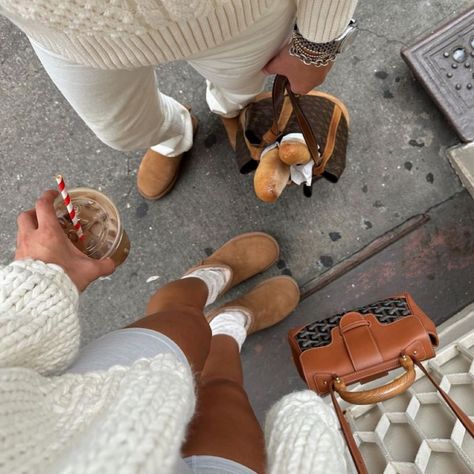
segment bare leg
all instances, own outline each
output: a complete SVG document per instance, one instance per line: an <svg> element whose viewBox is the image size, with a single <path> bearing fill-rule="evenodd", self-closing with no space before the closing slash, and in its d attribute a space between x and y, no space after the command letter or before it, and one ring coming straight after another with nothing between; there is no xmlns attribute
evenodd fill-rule
<svg viewBox="0 0 474 474"><path fill-rule="evenodd" d="M188 438L183 448L183 456L206 455L221 457L237 462L259 473L265 473L265 450L263 433L253 411L243 386L243 376L238 345L232 337L225 335L212 336L210 351L201 376L198 391L198 399L197 410L189 428Z"/></svg>
<svg viewBox="0 0 474 474"><path fill-rule="evenodd" d="M196 278L187 278L172 282L159 289L150 299L146 311L147 316L140 320L133 323L128 327L140 327L155 330L169 337L182 349L194 371L201 372L209 352L211 333L209 326L203 314L203 309L207 299L208 291L206 284L201 280Z"/></svg>

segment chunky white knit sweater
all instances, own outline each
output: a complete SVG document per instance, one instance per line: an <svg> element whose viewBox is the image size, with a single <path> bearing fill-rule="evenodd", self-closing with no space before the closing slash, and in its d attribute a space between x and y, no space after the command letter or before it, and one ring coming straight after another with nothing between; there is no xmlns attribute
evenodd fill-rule
<svg viewBox="0 0 474 474"><path fill-rule="evenodd" d="M59 267L32 261L17 261L0 269L0 470L1 474L34 473L170 473L177 462L186 427L194 411L195 397L191 370L171 355L161 355L149 360L139 360L129 368L114 367L104 372L57 375L75 358L79 346L78 293L72 282Z"/></svg>
<svg viewBox="0 0 474 474"><path fill-rule="evenodd" d="M305 37L313 41L322 42L330 41L340 34L348 24L358 0L73 0L0 0L0 13L8 17L36 41L49 50L77 63L103 69L118 68L133 68L157 64L173 60L187 58L223 43L235 37L280 2L296 3L297 9L297 21L300 30Z"/></svg>
<svg viewBox="0 0 474 474"><path fill-rule="evenodd" d="M338 422L334 412L323 400L310 390L306 390L287 395L272 407L266 418L265 434L268 458L268 473L273 474L343 474L347 473L345 442L340 434Z"/></svg>
<svg viewBox="0 0 474 474"><path fill-rule="evenodd" d="M172 473L178 460L187 425L193 414L195 403L193 379L189 368L172 355L160 355L152 359L141 359L129 367L113 367L107 371L60 375L76 355L79 347L78 292L60 267L26 259L0 268L0 474L32 473L105 474ZM269 472L277 474L344 473L346 469L343 453L343 442L337 431L337 422L333 413L314 393L306 391L287 396L272 409L268 417L266 429L268 441Z"/></svg>

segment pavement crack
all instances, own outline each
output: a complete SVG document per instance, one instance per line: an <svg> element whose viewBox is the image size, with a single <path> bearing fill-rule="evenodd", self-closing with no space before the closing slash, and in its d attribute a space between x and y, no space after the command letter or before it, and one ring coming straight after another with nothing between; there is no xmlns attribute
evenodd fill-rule
<svg viewBox="0 0 474 474"><path fill-rule="evenodd" d="M461 194L466 191L465 189L461 189L445 199L441 201L434 204L423 211L422 212L418 212L414 214L409 216L399 224L396 226L400 226L404 224L411 219L418 215L425 215L429 216L430 213L437 208L452 200L456 198Z"/></svg>
<svg viewBox="0 0 474 474"><path fill-rule="evenodd" d="M434 204L428 208L422 213L424 214L428 214L435 209L444 204L456 198L460 195L465 192L467 192L467 190L463 188L445 199L439 202Z"/></svg>
<svg viewBox="0 0 474 474"><path fill-rule="evenodd" d="M360 31L372 34L377 37L386 41L390 43L396 43L406 47L408 45L402 41L398 39L389 37L385 35L379 33L367 28L359 28Z"/></svg>
<svg viewBox="0 0 474 474"><path fill-rule="evenodd" d="M467 189L461 189L445 199L429 207L423 211L412 215L408 217L394 227L381 234L370 242L356 250L341 260L334 266L330 269L307 281L300 287L302 295L301 300L305 299L341 277L361 264L369 260L374 256L392 245L402 238L414 231L415 229L424 225L431 219L430 215L432 211L450 201L455 199L463 193L467 193ZM325 274L329 275L339 267L340 269L346 263L351 261L356 256L361 254L366 253L363 258L353 266L349 266L337 276L330 280L319 288L314 284L319 280L324 280ZM400 234L390 241L387 240L386 244L376 247L372 253L367 253L366 251L378 241L405 227L406 232ZM418 216L420 219L416 227L409 229L406 228L409 221L417 219Z"/></svg>

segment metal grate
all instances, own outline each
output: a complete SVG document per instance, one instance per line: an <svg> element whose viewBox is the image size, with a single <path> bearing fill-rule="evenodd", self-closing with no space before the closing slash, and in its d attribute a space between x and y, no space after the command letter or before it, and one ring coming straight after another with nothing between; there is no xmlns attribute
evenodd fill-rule
<svg viewBox="0 0 474 474"><path fill-rule="evenodd" d="M414 44L402 50L402 56L414 74L449 120L462 140L468 142L474 140L474 7L471 7L468 11L436 28L434 32L417 39Z"/></svg>
<svg viewBox="0 0 474 474"><path fill-rule="evenodd" d="M415 382L407 392L390 400L370 406L351 406L347 408L346 415L368 468L370 474L424 474L447 473L466 474L474 472L474 440L451 411L429 380L417 368L417 377ZM474 328L474 307L469 314L466 334L440 351L435 358L425 365L441 386L470 417L474 419Z"/></svg>

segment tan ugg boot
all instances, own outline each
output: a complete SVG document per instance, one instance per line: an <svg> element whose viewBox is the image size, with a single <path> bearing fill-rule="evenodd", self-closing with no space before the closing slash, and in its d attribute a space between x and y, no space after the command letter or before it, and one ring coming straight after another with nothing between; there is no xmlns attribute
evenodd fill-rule
<svg viewBox="0 0 474 474"><path fill-rule="evenodd" d="M236 150L236 146L237 134L239 130L240 126L239 120L239 116L231 118L221 117L222 122L226 131L229 143L234 151Z"/></svg>
<svg viewBox="0 0 474 474"><path fill-rule="evenodd" d="M206 315L206 319L210 322L218 315L227 311L240 311L247 315L248 319L245 326L247 330L247 334L251 334L260 330L267 328L276 324L292 313L299 303L300 295L299 287L293 278L286 276L278 276L269 279L261 283L245 295L227 303Z"/></svg>
<svg viewBox="0 0 474 474"><path fill-rule="evenodd" d="M188 270L184 275L187 275L198 269L202 269L221 266L225 266L231 270L231 277L224 289L220 292L219 297L230 289L245 280L253 276L266 270L278 260L279 254L279 246L275 239L266 233L260 232L251 232L239 235L231 239L198 265Z"/></svg>
<svg viewBox="0 0 474 474"><path fill-rule="evenodd" d="M150 148L146 153L143 158L137 173L137 184L138 192L146 199L153 200L157 200L163 197L171 191L177 181L182 160L183 154L173 157L168 157L156 152ZM192 115L193 134L195 134L198 126L198 121L196 117Z"/></svg>

